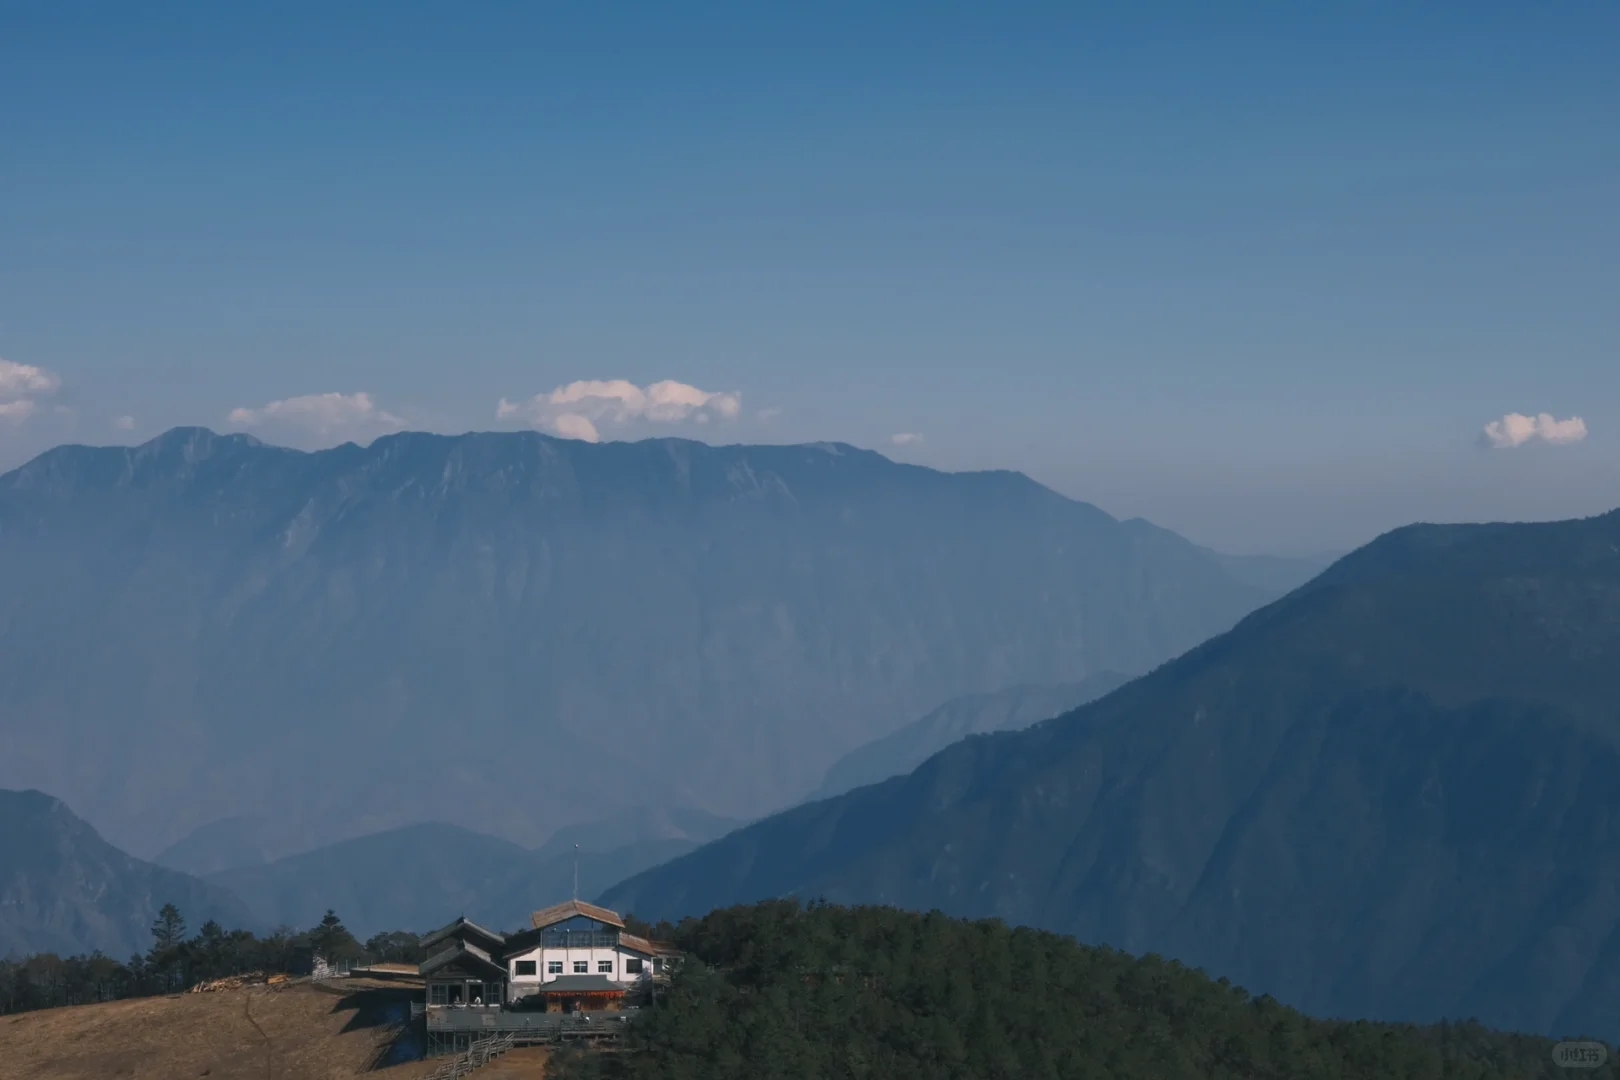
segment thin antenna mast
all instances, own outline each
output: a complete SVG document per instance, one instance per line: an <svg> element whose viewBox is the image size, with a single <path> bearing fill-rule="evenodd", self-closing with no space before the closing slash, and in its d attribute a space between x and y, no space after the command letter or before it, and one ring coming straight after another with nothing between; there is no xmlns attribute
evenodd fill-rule
<svg viewBox="0 0 1620 1080"><path fill-rule="evenodd" d="M573 892L573 898L577 903L579 888L578 882L579 872L579 843L574 843Z"/></svg>

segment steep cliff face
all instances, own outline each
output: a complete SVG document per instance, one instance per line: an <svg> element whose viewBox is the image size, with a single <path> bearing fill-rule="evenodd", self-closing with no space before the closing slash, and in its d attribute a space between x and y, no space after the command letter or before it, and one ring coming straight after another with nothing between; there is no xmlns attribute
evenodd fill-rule
<svg viewBox="0 0 1620 1080"><path fill-rule="evenodd" d="M67 798L129 849L153 854L202 825L238 816L272 823L253 835L258 859L416 821L444 820L532 845L559 827L647 804L749 818L811 792L831 760L951 697L1020 683L1075 681L1100 670L1145 670L1232 624L1267 595L1232 579L1209 554L1142 521L1121 522L1012 473L948 474L902 465L848 446L716 447L676 440L594 445L531 434L401 435L310 454L183 428L136 448L59 447L0 479L0 783L41 785Z"/></svg>

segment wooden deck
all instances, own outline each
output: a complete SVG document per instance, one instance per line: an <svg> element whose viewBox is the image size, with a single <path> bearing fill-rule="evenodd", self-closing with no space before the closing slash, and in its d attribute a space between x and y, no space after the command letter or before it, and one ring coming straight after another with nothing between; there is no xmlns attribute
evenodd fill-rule
<svg viewBox="0 0 1620 1080"><path fill-rule="evenodd" d="M552 1045L571 1042L616 1043L624 1040L638 1010L573 1013L550 1013L504 1009L497 1007L436 1007L423 1009L419 1006L415 1010L424 1022L429 1054L461 1053L480 1041L494 1038L509 1039L514 1046Z"/></svg>

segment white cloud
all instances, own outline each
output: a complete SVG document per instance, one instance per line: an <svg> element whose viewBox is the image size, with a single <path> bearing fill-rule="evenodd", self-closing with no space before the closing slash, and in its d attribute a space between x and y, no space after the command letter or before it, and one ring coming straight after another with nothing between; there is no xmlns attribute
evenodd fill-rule
<svg viewBox="0 0 1620 1080"><path fill-rule="evenodd" d="M918 444L924 441L924 437L921 434L908 432L895 434L890 437L891 444L897 446L905 446Z"/></svg>
<svg viewBox="0 0 1620 1080"><path fill-rule="evenodd" d="M21 399L13 401L0 401L0 421L20 423L32 416L37 409L36 403L28 399Z"/></svg>
<svg viewBox="0 0 1620 1080"><path fill-rule="evenodd" d="M34 414L38 408L38 398L51 396L60 388L61 380L54 372L36 366L0 359L0 420L19 424Z"/></svg>
<svg viewBox="0 0 1620 1080"><path fill-rule="evenodd" d="M1547 412L1532 416L1510 413L1485 425L1483 432L1484 439L1491 446L1504 449L1517 447L1535 439L1555 444L1567 444L1584 440L1588 433L1586 425L1579 416L1560 421Z"/></svg>
<svg viewBox="0 0 1620 1080"><path fill-rule="evenodd" d="M517 403L502 398L497 405L496 419L521 422L569 438L598 441L602 424L622 425L638 421L668 424L688 422L702 425L714 420L735 420L741 412L740 393L709 391L668 379L642 387L623 379L577 381Z"/></svg>
<svg viewBox="0 0 1620 1080"><path fill-rule="evenodd" d="M123 415L116 418L112 421L112 426L119 431L132 431L136 425L134 417L130 415Z"/></svg>
<svg viewBox="0 0 1620 1080"><path fill-rule="evenodd" d="M301 430L323 438L335 435L361 437L399 429L405 425L403 420L379 407L368 393L345 394L332 392L294 397L270 402L258 408L239 407L229 412L228 423L240 427L256 427L279 426Z"/></svg>
<svg viewBox="0 0 1620 1080"><path fill-rule="evenodd" d="M556 434L565 438L576 439L593 443L600 441L600 434L594 423L588 418L582 415L571 413L564 413L551 420L551 426Z"/></svg>

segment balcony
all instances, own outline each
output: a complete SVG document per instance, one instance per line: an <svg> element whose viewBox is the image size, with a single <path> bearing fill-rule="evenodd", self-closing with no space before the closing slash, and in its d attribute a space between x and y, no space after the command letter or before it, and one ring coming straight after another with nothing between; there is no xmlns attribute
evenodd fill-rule
<svg viewBox="0 0 1620 1080"><path fill-rule="evenodd" d="M619 945L619 934L615 931L606 932L598 931L543 931L540 936L541 948L566 949L615 948Z"/></svg>

